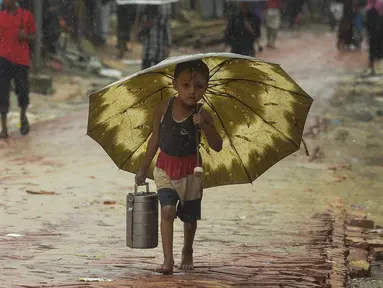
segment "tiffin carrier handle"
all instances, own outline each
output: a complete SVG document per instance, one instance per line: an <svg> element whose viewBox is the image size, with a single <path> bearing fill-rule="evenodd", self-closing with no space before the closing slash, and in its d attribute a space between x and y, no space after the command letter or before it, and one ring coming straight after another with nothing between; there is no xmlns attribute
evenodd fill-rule
<svg viewBox="0 0 383 288"><path fill-rule="evenodd" d="M135 196L138 192L138 187L146 186L146 192L147 194L150 193L149 188L149 183L145 183L140 185L135 184L134 187L134 194Z"/></svg>

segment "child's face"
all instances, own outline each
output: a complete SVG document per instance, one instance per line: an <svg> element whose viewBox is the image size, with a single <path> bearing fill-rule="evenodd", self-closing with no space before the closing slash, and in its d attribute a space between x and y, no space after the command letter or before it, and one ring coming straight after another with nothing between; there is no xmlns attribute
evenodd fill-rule
<svg viewBox="0 0 383 288"><path fill-rule="evenodd" d="M173 85L175 89L178 93L180 98L185 104L189 106L193 106L197 104L202 98L208 87L208 82L206 78L201 73L195 72L190 73L190 71L185 70L173 81Z"/></svg>

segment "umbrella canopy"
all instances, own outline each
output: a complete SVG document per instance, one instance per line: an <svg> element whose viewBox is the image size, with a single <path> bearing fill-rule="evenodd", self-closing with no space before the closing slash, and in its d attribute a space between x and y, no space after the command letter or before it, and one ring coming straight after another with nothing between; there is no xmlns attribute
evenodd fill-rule
<svg viewBox="0 0 383 288"><path fill-rule="evenodd" d="M152 123L157 105L177 95L172 85L174 69L177 63L198 59L202 59L208 66L210 70L209 88L201 101L214 118L216 127L223 139L223 150L218 153L209 148L206 138L202 137L200 151L203 159L204 177L204 187L244 183L250 183L277 162L300 148L301 139L306 119L313 100L279 65L265 62L255 58L229 53L210 53L170 58L155 66L114 83L91 95L89 101L88 135L101 145L118 167L129 172L136 173L141 165L152 130ZM152 172L155 160L151 166L148 177L152 179Z"/></svg>
<svg viewBox="0 0 383 288"><path fill-rule="evenodd" d="M117 5L123 5L134 4L155 5L161 5L178 2L180 0L116 0Z"/></svg>

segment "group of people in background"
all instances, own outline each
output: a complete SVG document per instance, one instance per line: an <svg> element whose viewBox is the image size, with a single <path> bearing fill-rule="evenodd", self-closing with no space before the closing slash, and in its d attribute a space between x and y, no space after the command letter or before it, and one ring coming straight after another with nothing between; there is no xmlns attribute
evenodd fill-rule
<svg viewBox="0 0 383 288"><path fill-rule="evenodd" d="M367 41L369 48L369 67L372 74L375 74L375 63L383 58L383 0L368 0L367 2L363 0L343 0L343 7L342 16L339 22L337 46L340 50L348 49L353 46L360 50L362 44L364 32L365 30L367 33Z"/></svg>
<svg viewBox="0 0 383 288"><path fill-rule="evenodd" d="M341 16L338 27L338 33L337 46L339 50L347 49L352 45L359 49L361 48L361 44L363 39L363 17L363 9L365 5L364 1L356 0L358 1L350 0L346 0L341 3L342 7L342 11Z"/></svg>
<svg viewBox="0 0 383 288"><path fill-rule="evenodd" d="M282 14L287 14L287 21L290 28L301 22L303 7L306 0L264 0L266 1L243 2L236 2L237 5L231 6L230 13L224 37L224 42L229 48L231 52L251 56L256 56L258 52L264 51L261 42L261 26L265 27L267 43L266 47L272 49L276 48L277 37L282 23ZM131 41L132 29L136 28L138 39L143 44L142 57L142 69L153 66L168 57L171 43L170 16L166 11L163 6L149 5L119 4L117 0L117 44L119 57L123 59L125 51L129 50L127 43ZM375 62L383 57L382 39L383 32L382 7L381 0L332 0L330 4L330 24L333 29L338 21L338 36L337 45L339 49L348 48L352 45L360 50L363 39L364 31L367 30L367 38L370 49L370 69L374 72ZM44 45L48 52L54 52L54 45L48 45L57 41L60 29L58 16L52 8L46 7L44 21ZM342 11L333 11L333 7L340 9Z"/></svg>
<svg viewBox="0 0 383 288"><path fill-rule="evenodd" d="M225 44L229 47L231 52L248 56L256 56L257 52L261 52L263 48L260 41L261 35L261 26L265 25L267 37L267 47L275 50L278 32L281 25L282 11L286 10L288 15L288 23L290 28L301 21L301 16L304 4L304 0L293 0L289 1L289 5L285 5L284 0L266 0L268 1L246 2L240 2L229 17L224 39ZM375 74L375 63L383 58L383 0L335 0L330 3L330 24L333 31L338 21L337 46L339 50L349 49L352 45L357 49L361 49L363 40L363 35L367 34L367 41L369 48L369 66L371 73Z"/></svg>

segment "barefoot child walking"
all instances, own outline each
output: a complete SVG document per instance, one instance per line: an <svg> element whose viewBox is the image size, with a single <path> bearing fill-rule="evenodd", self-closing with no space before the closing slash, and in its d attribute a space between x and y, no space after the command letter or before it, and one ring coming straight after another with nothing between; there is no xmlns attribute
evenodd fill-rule
<svg viewBox="0 0 383 288"><path fill-rule="evenodd" d="M193 270L193 243L198 221L201 217L202 179L193 175L193 171L197 164L197 137L201 133L197 126L203 131L211 148L218 152L222 149L222 140L215 127L212 116L199 103L207 89L209 78L209 70L206 64L199 59L178 64L175 69L173 85L178 95L163 103L158 106L154 117L153 132L149 142L144 160L136 176L136 185L144 184L150 164L160 148L160 151L154 172L154 179L157 187L161 210L161 232L164 260L163 264L155 271L164 274L172 274L174 265L173 252L173 222L177 216L184 222L184 244L180 269Z"/></svg>

